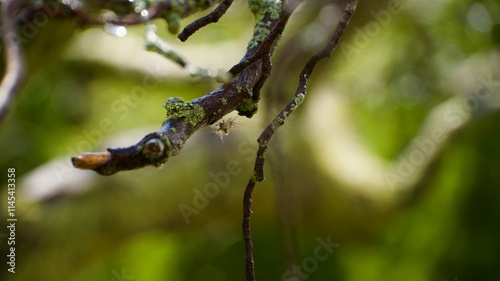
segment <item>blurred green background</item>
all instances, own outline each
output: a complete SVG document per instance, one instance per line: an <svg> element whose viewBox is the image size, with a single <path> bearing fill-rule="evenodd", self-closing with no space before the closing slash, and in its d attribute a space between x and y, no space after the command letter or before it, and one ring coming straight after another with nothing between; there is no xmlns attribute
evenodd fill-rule
<svg viewBox="0 0 500 281"><path fill-rule="evenodd" d="M406 280L500 280L500 135L499 131L500 59L500 3L493 1L362 1L333 59L319 65L311 80L306 102L274 137L266 167L266 180L256 186L253 203L252 232L254 239L257 280L341 280L345 281ZM6 169L15 167L17 183L16 274L6 272L6 227L0 231L2 269L0 280L111 280L244 280L244 247L241 234L242 194L251 173L259 133L292 96L303 62L323 45L344 6L341 1L305 1L291 20L273 60L274 68L263 94L259 112L253 119L237 118L238 125L223 141L208 127L194 134L180 154L158 168L150 167L106 177L72 168L69 159L77 153L133 144L149 132L159 129L164 117L163 102L174 95L189 100L204 95L219 86L215 81L193 78L162 57L143 51L143 26L131 27L121 39L108 33L113 27L82 28L72 21L53 19L38 22L25 47L30 74L0 131L1 202L3 219L7 208ZM204 28L183 44L167 33L165 23L157 21L161 35L193 64L227 70L241 58L252 32L252 17L244 1L236 1L221 21ZM445 132L442 143L426 131L425 123ZM334 251L321 248L326 240L335 243ZM199 14L182 21L183 26L196 18ZM419 152L411 145L425 143Z"/></svg>

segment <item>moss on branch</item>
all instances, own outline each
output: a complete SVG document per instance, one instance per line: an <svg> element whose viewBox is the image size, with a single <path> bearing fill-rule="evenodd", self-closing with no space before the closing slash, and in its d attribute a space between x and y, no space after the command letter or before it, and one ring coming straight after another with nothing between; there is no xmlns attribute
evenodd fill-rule
<svg viewBox="0 0 500 281"><path fill-rule="evenodd" d="M251 118L258 110L258 102L255 101L251 98L245 98L244 100L237 105L236 110L238 111L239 115L245 116L249 118Z"/></svg>
<svg viewBox="0 0 500 281"><path fill-rule="evenodd" d="M278 19L280 15L281 8L282 2L279 0L249 0L249 7L255 17L256 22L254 29L254 34L248 44L248 49L251 49L259 45L270 32L270 28L273 21Z"/></svg>
<svg viewBox="0 0 500 281"><path fill-rule="evenodd" d="M166 110L166 119L163 123L163 125L167 123L169 119L173 119L184 118L184 122L190 125L194 128L198 124L202 121L205 116L205 112L200 105L189 102L185 102L182 98L178 97L171 97L162 105Z"/></svg>
<svg viewBox="0 0 500 281"><path fill-rule="evenodd" d="M284 26L287 18L280 17L281 9L281 1L271 0L251 0L251 9L258 10L256 14L257 24L253 40L257 47L265 43L265 47L260 55L266 58L251 61L239 70L237 76L230 72L229 80L210 93L191 101L185 101L179 97L169 97L163 105L166 111L166 116L159 131L146 136L136 144L123 148L108 148L106 152L95 154L83 154L73 158L74 166L83 169L91 169L104 175L110 175L120 171L136 169L150 165L158 166L179 153L189 137L199 129L207 125L212 124L227 114L235 110L241 115L251 118L258 110L259 92L262 86L269 76L271 67L270 58L272 54L272 47L280 37L280 32L269 33L269 30L280 24ZM168 58L170 54L168 46L156 35L155 30L151 29L146 31L146 42L147 48L163 54ZM204 3L209 6L214 0L198 1L167 0L150 5L170 5L168 10L163 6L163 11L174 12L179 12L175 6L172 9L172 3L177 3L182 6L190 4L189 9L202 7ZM241 61L245 61L255 55L255 49L248 49ZM232 0L222 0L221 10L227 9ZM183 67L187 65L186 61L177 59L176 62ZM176 28L175 22L171 28Z"/></svg>

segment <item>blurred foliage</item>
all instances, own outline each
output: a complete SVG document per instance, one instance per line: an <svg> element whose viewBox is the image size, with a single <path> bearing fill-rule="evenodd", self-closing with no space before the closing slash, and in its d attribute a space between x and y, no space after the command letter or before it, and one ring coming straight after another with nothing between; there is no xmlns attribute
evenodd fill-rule
<svg viewBox="0 0 500 281"><path fill-rule="evenodd" d="M6 199L5 170L15 166L18 185L16 255L16 274L12 275L2 268L0 280L111 280L244 280L244 248L241 235L242 195L252 169L257 137L264 125L292 94L301 63L322 44L311 36L321 33L317 25L341 6L320 10L325 1L308 1L291 21L278 49L273 74L278 80L268 85L259 114L253 119L238 118L239 125L223 142L207 128L197 133L178 156L171 159L161 168L150 168L104 177L66 167L61 175L49 162L62 157L67 160L76 153L135 143L146 133L160 127L164 117L163 103L168 97L181 96L187 101L215 89L217 83L184 76L158 78L160 83L141 96L133 96L134 87L142 84L146 72L120 69L105 63L65 57L66 47L81 31L72 23L53 19L25 46L30 73L24 87L0 133L2 184L1 202L3 219ZM281 280L294 265L301 266L306 277L287 280L343 280L348 281L403 280L499 280L500 195L498 113L484 114L455 134L434 166L424 190L400 205L382 204L329 178L311 152L316 140L309 138L304 113L308 108L307 101L271 143L281 149L271 151L266 180L255 188L252 232L254 239L257 280ZM500 80L500 4L493 0L461 1L362 1L341 45L331 60L321 65L310 84L311 100L320 84L328 86L334 94L344 98L355 128L368 148L386 160L394 159L413 138L432 109L452 96L465 94L476 86L460 78L463 72ZM244 3L236 3L221 21L197 32L188 44L211 44L208 55L225 56L217 52L218 44L244 40L249 36L251 16ZM84 191L55 193L49 198L30 199L26 180L31 172L44 164L50 167L47 177L63 177L65 182L83 174ZM187 222L179 209L180 204L193 205L198 193L211 185L219 185L216 195ZM312 262L317 246L328 239L341 245L323 261ZM385 19L379 18L394 3L404 5ZM1 264L5 265L5 234L1 239ZM129 28L129 37L140 37L142 28ZM111 128L99 129L103 120L110 120ZM228 162L238 167L237 172L229 174ZM182 22L187 25L196 15ZM315 269L306 272L304 266Z"/></svg>

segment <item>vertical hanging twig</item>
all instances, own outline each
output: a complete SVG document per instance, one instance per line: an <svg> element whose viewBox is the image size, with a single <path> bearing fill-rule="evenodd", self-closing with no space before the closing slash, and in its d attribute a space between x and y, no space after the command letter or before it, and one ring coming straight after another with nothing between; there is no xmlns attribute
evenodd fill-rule
<svg viewBox="0 0 500 281"><path fill-rule="evenodd" d="M250 219L252 212L252 196L256 182L261 182L264 178L264 172L265 156L269 142L277 129L283 125L287 117L302 103L305 97L309 78L318 62L325 58L330 57L338 45L341 38L355 10L359 0L350 0L345 9L340 19L336 30L325 48L311 57L304 67L299 78L299 83L293 98L280 112L265 129L258 138L259 147L253 173L248 183L244 194L243 207L243 221L242 226L246 252L246 281L255 281L253 253L253 244L251 236L250 223Z"/></svg>

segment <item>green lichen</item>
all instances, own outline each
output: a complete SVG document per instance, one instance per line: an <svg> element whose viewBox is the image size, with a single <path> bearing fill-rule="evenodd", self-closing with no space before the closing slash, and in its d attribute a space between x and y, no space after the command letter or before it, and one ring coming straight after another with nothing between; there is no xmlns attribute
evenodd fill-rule
<svg viewBox="0 0 500 281"><path fill-rule="evenodd" d="M222 105L227 105L227 99L225 98L221 98Z"/></svg>
<svg viewBox="0 0 500 281"><path fill-rule="evenodd" d="M166 136L161 136L160 138L162 142L166 145L167 149L167 151L171 149L168 149L171 147L171 143L168 137ZM170 128L173 129L175 132L175 128Z"/></svg>
<svg viewBox="0 0 500 281"><path fill-rule="evenodd" d="M251 39L248 45L248 48L251 49L257 46L258 46L258 44L264 40L264 39L270 32L269 28L271 24L272 23L268 21L266 22L258 21L254 29L254 35Z"/></svg>
<svg viewBox="0 0 500 281"><path fill-rule="evenodd" d="M269 13L271 19L275 20L278 19L280 14L282 1L280 0L249 0L248 2L248 6L251 11L258 20L259 17L263 17L264 13Z"/></svg>
<svg viewBox="0 0 500 281"><path fill-rule="evenodd" d="M254 101L254 100L250 98L247 98L245 99L237 105L236 110L238 111L239 115L242 115L247 117L250 118L257 112L258 108L258 103Z"/></svg>
<svg viewBox="0 0 500 281"><path fill-rule="evenodd" d="M272 131L276 131L278 128L284 124L284 119L280 118L281 117L276 117L271 123L271 127Z"/></svg>
<svg viewBox="0 0 500 281"><path fill-rule="evenodd" d="M279 0L250 0L248 3L250 9L254 15L256 20L256 24L254 28L254 35L249 42L248 47L250 49L255 47L269 34L270 30L271 22L269 21L263 21L267 14L271 20L277 20L280 15L282 2Z"/></svg>
<svg viewBox="0 0 500 281"><path fill-rule="evenodd" d="M165 145L165 152L167 156L167 159L171 157L172 155L172 145L169 138L166 136L161 136L160 139ZM175 132L175 128L170 128L173 129Z"/></svg>
<svg viewBox="0 0 500 281"><path fill-rule="evenodd" d="M249 0L248 3L249 8L253 14L257 17L261 9L262 4L263 0Z"/></svg>
<svg viewBox="0 0 500 281"><path fill-rule="evenodd" d="M178 97L172 97L167 100L163 106L166 110L166 120L171 119L184 118L186 123L187 123L194 127L205 117L205 113L202 107L196 104L189 102L185 102L182 98Z"/></svg>
<svg viewBox="0 0 500 281"><path fill-rule="evenodd" d="M280 17L281 7L281 1L277 0L275 1L266 1L269 2L275 2L271 4L270 3L268 10L269 15L272 20L276 20Z"/></svg>
<svg viewBox="0 0 500 281"><path fill-rule="evenodd" d="M290 111L291 109L291 113L292 112L299 106L301 105L305 98L305 94L304 93L300 93L295 97L294 101L293 106L292 104Z"/></svg>
<svg viewBox="0 0 500 281"><path fill-rule="evenodd" d="M267 147L268 142L266 141L258 140L258 143L260 147Z"/></svg>
<svg viewBox="0 0 500 281"><path fill-rule="evenodd" d="M251 180L256 183L256 182L260 182L261 181L259 176L258 176L256 172L254 172L252 176Z"/></svg>

